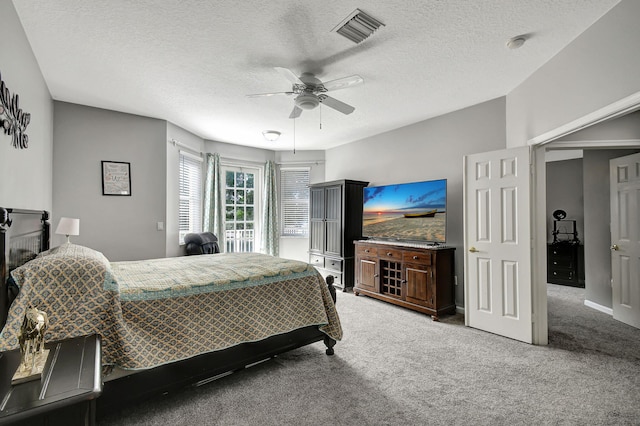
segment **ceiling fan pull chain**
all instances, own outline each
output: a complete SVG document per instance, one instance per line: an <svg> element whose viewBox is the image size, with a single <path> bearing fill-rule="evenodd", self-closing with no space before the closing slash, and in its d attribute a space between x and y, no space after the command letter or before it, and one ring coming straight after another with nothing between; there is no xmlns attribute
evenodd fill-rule
<svg viewBox="0 0 640 426"><path fill-rule="evenodd" d="M296 150L295 146L296 140L296 127L295 122L296 124L296 120L294 117L293 122L293 153L295 156Z"/></svg>
<svg viewBox="0 0 640 426"><path fill-rule="evenodd" d="M319 107L320 120L319 127L321 131L322 128L322 105L321 103Z"/></svg>

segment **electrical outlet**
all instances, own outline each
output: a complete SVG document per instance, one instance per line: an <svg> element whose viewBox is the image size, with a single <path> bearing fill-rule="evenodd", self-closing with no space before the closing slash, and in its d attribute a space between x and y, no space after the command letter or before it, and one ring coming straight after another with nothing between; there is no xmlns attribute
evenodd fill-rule
<svg viewBox="0 0 640 426"><path fill-rule="evenodd" d="M164 231L164 222L157 222L157 231Z"/></svg>
<svg viewBox="0 0 640 426"><path fill-rule="evenodd" d="M458 284L458 279L457 275L455 276L454 277L454 283L456 287Z"/></svg>

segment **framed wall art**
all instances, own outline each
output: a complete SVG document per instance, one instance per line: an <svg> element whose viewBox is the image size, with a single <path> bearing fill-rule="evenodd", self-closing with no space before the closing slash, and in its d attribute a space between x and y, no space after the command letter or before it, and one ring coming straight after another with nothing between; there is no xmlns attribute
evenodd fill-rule
<svg viewBox="0 0 640 426"><path fill-rule="evenodd" d="M102 161L102 195L127 196L131 196L131 187L130 162Z"/></svg>

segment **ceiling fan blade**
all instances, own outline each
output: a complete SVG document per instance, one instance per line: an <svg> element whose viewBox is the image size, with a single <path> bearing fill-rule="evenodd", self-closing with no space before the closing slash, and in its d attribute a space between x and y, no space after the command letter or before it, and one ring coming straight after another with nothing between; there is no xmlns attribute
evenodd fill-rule
<svg viewBox="0 0 640 426"><path fill-rule="evenodd" d="M333 80L323 83L323 85L327 91L337 90L361 84L365 81L361 76L357 75L353 75L351 76Z"/></svg>
<svg viewBox="0 0 640 426"><path fill-rule="evenodd" d="M296 105L293 109L289 117L290 119L294 119L297 118L301 115L302 111L303 110Z"/></svg>
<svg viewBox="0 0 640 426"><path fill-rule="evenodd" d="M336 99L323 94L318 96L320 102L327 106L336 110L344 114L349 114L353 112L355 108L347 104Z"/></svg>
<svg viewBox="0 0 640 426"><path fill-rule="evenodd" d="M290 70L286 68L280 67L275 67L273 68L277 71L291 82L294 84L300 84L304 85L304 83L300 80L298 76L297 76Z"/></svg>
<svg viewBox="0 0 640 426"><path fill-rule="evenodd" d="M246 97L254 98L255 97L266 97L271 96L284 94L285 95L291 95L295 93L293 92L274 92L272 93L250 94L246 95Z"/></svg>

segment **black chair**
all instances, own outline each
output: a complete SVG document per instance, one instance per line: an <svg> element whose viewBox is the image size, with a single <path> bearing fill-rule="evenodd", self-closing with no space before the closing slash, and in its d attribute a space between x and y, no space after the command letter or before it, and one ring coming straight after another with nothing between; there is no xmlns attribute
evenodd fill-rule
<svg viewBox="0 0 640 426"><path fill-rule="evenodd" d="M201 233L190 233L186 234L184 239L186 254L189 255L211 254L220 253L218 242L218 238L211 232L203 232Z"/></svg>

